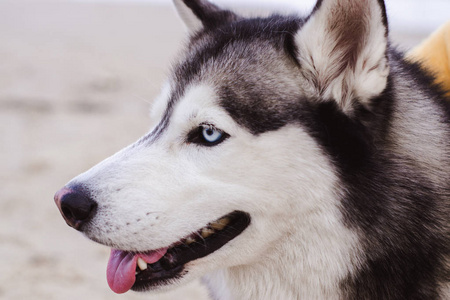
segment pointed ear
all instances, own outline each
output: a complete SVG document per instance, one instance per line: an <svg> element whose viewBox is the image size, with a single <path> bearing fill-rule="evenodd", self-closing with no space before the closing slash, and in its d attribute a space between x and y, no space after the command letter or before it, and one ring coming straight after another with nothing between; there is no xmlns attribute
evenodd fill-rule
<svg viewBox="0 0 450 300"><path fill-rule="evenodd" d="M240 18L238 16L230 11L221 9L207 0L173 0L175 6L181 18L184 22L190 33L191 34L196 32L204 28L212 28L228 22L232 22Z"/></svg>
<svg viewBox="0 0 450 300"><path fill-rule="evenodd" d="M345 113L352 113L356 101L365 106L370 106L370 100L374 97L380 95L386 87L389 70L387 54L388 40L387 36L388 30L385 7L383 0L318 0L313 11L296 35L295 40L298 50L298 58L302 72L308 83L307 89L311 92L313 98L318 98L322 100L334 100Z"/></svg>

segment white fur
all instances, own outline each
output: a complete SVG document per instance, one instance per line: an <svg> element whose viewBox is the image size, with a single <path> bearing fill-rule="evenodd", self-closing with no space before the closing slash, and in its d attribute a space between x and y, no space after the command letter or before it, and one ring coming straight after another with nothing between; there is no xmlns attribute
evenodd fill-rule
<svg viewBox="0 0 450 300"><path fill-rule="evenodd" d="M152 128L158 125L157 124L161 120L163 116L167 106L167 102L170 96L171 89L171 85L170 81L166 81L163 85L161 89L160 95L153 100L152 106L150 111L151 127Z"/></svg>
<svg viewBox="0 0 450 300"><path fill-rule="evenodd" d="M205 85L197 85L189 88L182 99L176 104L167 129L159 138L148 144L143 140L125 149L72 181L89 185L98 205L98 211L87 234L91 238L123 250L146 251L169 246L212 221L235 210L241 210L251 214L252 224L240 235L212 254L186 264L187 273L177 284L203 276L217 299L303 299L333 299L339 296L339 281L347 276L358 263L358 236L344 226L339 208L340 195L336 192L339 181L328 159L323 155L313 139L299 127L287 126L279 130L254 136L239 126L217 103L217 97L213 88ZM216 147L204 147L186 143L185 139L188 132L203 122L209 122L230 134L230 138Z"/></svg>
<svg viewBox="0 0 450 300"><path fill-rule="evenodd" d="M253 134L235 122L221 105L214 86L238 84L237 79L250 74L254 82L272 82L277 84L279 95L296 93L313 100L335 101L345 113L352 114L355 100L365 106L385 89L389 70L386 55L387 40L382 22L382 12L376 0L324 0L295 36L301 71L290 61L275 59L277 53L268 53L272 48L262 44L239 48L236 53L231 43L224 50L233 61L210 61L203 74L184 89L182 98L170 103L174 85L166 84L153 109L154 131L76 178L69 184L81 184L98 204L95 215L83 232L92 239L121 250L141 252L168 247L213 221L236 210L248 213L252 222L242 233L215 252L185 264L187 273L160 289L165 289L202 277L216 300L339 299L344 291L340 284L360 270L366 259L357 230L350 230L344 223L340 205L346 191L330 159L300 124L293 123L264 133ZM449 179L447 161L436 160L436 147L426 147L445 133L446 128L435 123L429 128L420 128L418 120L433 112L429 109L415 115L418 119L406 119L408 114L392 113L392 124L400 131L385 138L395 140L394 153L401 157L419 157L417 161L422 168L435 169L434 182L445 186ZM207 147L187 142L188 133L205 123L211 124L229 134L229 138L214 147ZM201 30L201 23L180 0L174 1L181 15L192 31ZM259 47L268 49L259 60L266 62L263 66L233 59L241 51L259 54ZM340 40L358 48L358 56L342 62L346 49L338 44ZM398 81L396 92L405 94L401 98L414 99L408 90L415 90ZM406 112L413 107L416 111L421 107L404 101L395 110ZM359 25L351 29L362 30L363 34L348 31L347 19L354 20ZM360 38L354 46L346 34ZM274 72L258 79L258 75L268 69ZM169 121L160 123L167 116Z"/></svg>
<svg viewBox="0 0 450 300"><path fill-rule="evenodd" d="M310 98L317 98L317 94L324 100L335 100L344 112L351 113L353 106L352 99L359 99L363 105L368 105L371 98L380 94L386 87L389 69L386 57L387 39L385 35L385 28L382 23L382 13L377 0L362 0L358 1L348 0L334 0L330 1L323 1L319 9L313 14L296 35L295 40L299 50L299 59L303 73L307 81L305 85L305 91ZM335 50L337 41L338 35L347 35L349 31L355 29L339 24L344 10L346 19L356 18L364 20L357 30L366 31L360 42L362 47L354 69L348 67L335 78L329 78L330 74L334 74L342 61L345 53Z"/></svg>

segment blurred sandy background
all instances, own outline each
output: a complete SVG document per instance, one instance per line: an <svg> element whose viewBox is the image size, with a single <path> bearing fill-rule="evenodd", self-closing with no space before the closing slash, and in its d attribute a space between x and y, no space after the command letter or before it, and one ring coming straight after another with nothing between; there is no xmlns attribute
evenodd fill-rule
<svg viewBox="0 0 450 300"><path fill-rule="evenodd" d="M149 119L148 113L151 102L158 92L171 60L180 49L184 35L183 27L170 6L153 5L144 3L78 3L63 1L48 3L33 1L0 1L0 188L0 299L7 299L188 299L207 299L205 291L198 282L167 294L145 295L130 293L118 296L108 289L105 275L109 249L91 242L66 225L53 202L53 194L70 179L138 138L148 130ZM406 48L416 44L428 32L398 32L394 31L394 40Z"/></svg>

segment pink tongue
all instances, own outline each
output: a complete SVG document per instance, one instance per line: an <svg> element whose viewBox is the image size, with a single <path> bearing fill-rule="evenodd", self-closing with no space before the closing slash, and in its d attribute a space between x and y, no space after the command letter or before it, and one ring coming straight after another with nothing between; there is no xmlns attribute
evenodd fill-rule
<svg viewBox="0 0 450 300"><path fill-rule="evenodd" d="M167 248L163 248L155 251L151 251L144 253L136 254L129 252L113 249L112 248L107 268L107 280L110 287L117 294L124 293L131 289L136 279L135 275L137 260L140 257L149 264L157 262L160 258L164 256L167 251Z"/></svg>

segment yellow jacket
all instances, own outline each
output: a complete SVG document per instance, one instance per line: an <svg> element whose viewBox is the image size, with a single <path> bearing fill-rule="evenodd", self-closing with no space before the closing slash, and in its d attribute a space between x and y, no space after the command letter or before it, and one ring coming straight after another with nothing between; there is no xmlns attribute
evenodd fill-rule
<svg viewBox="0 0 450 300"><path fill-rule="evenodd" d="M436 83L438 83L447 91L447 95L450 96L450 21L449 21L441 27L429 37L419 45L410 51L406 56L411 60L418 61L436 77Z"/></svg>

